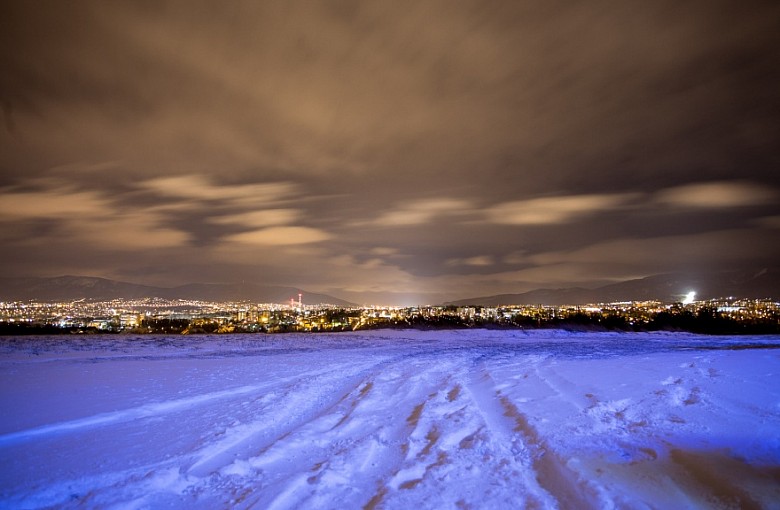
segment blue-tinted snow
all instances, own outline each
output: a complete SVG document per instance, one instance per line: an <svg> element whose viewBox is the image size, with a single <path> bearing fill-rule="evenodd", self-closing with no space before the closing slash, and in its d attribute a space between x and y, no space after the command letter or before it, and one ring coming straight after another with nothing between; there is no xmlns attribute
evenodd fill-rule
<svg viewBox="0 0 780 510"><path fill-rule="evenodd" d="M346 508L538 507L543 508L643 508L756 506L771 508L780 497L780 337L716 337L669 333L644 334L466 330L421 332L400 330L315 335L157 336L82 336L0 338L0 506L10 508L158 508Z"/></svg>

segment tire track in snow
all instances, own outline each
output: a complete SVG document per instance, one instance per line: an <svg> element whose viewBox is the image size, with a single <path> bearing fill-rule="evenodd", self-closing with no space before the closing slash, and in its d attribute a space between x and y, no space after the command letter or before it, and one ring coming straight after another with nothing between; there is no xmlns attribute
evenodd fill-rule
<svg viewBox="0 0 780 510"><path fill-rule="evenodd" d="M259 418L224 431L225 439L208 445L200 451L198 460L187 469L188 474L196 476L205 476L236 460L269 450L274 444L285 440L301 427L313 422L344 400L376 365L376 360L361 364L352 364L305 377L301 376L286 379L275 390L276 396L270 404L259 410ZM279 409L270 409L274 404L278 405Z"/></svg>
<svg viewBox="0 0 780 510"><path fill-rule="evenodd" d="M507 445L510 441L497 441L490 432L483 417L476 409L476 400L470 397L468 382L474 359L472 351L449 367L441 365L436 376L431 378L429 388L420 400L405 399L412 410L405 421L410 430L407 441L403 445L404 458L385 478L377 483L376 492L363 508L408 508L415 505L426 507L502 507L522 505L539 506L539 499L517 491L517 478L529 470L512 461Z"/></svg>
<svg viewBox="0 0 780 510"><path fill-rule="evenodd" d="M490 374L485 368L473 371L467 384L468 392L474 402L475 409L482 417L499 450L512 462L519 464L517 470L534 499L533 503L545 507L578 508L599 508L592 495L578 479L577 474L567 467L565 463L546 442L512 400L500 390L496 390L496 385Z"/></svg>
<svg viewBox="0 0 780 510"><path fill-rule="evenodd" d="M419 430L420 420L426 407L430 401L432 393L432 384L436 384L440 377L438 373L438 367L430 367L414 379L413 385L405 385L400 388L402 397L388 408L388 418L392 418L392 409L396 409L396 420L388 421L382 428L383 435L392 439L390 443L394 454L385 465L383 470L375 472L374 477L375 492L362 499L363 508L371 509L382 506L388 496L392 497L399 487L407 488L411 478L409 468L411 463L416 474L416 468L423 468L421 456L413 454L413 446L416 440L415 433ZM432 436L428 435L427 440L431 440ZM405 419L398 418L406 415Z"/></svg>
<svg viewBox="0 0 780 510"><path fill-rule="evenodd" d="M526 501L526 506L553 507L555 502L550 495L537 481L533 468L533 460L527 439L515 432L515 424L505 415L506 411L498 401L499 392L495 390L495 382L483 366L478 370L475 366L463 383L471 405L472 413L480 417L484 424L486 436L485 440L498 457L496 464L503 467L513 476L521 479L531 501Z"/></svg>
<svg viewBox="0 0 780 510"><path fill-rule="evenodd" d="M34 428L11 433L0 436L0 445L35 439L40 436L76 431L82 429L103 426L171 413L180 411L218 400L239 396L260 391L271 387L275 383L267 383L256 385L251 385L189 397L144 405L113 412L102 413L88 417L46 425Z"/></svg>
<svg viewBox="0 0 780 510"><path fill-rule="evenodd" d="M0 446L31 440L43 436L73 432L84 429L104 426L183 411L206 404L221 400L255 393L308 376L314 376L331 372L342 374L343 366L336 369L331 368L309 372L277 380L269 381L259 384L242 386L230 389L206 393L184 398L146 404L139 406L111 412L101 413L88 417L45 425L2 435L0 435Z"/></svg>
<svg viewBox="0 0 780 510"><path fill-rule="evenodd" d="M276 471L284 461L273 450L285 451L291 456L308 458L310 477L303 479L293 474L302 471L301 467L285 466L284 481L278 480L270 488L275 494L267 493L256 502L259 506L284 508L299 507L320 507L338 500L346 507L376 506L397 489L393 483L408 465L423 462L411 454L417 422L427 402L441 390L453 367L452 363L410 361L405 357L388 364L379 365L344 398L313 421L290 433L279 447L272 446L256 458L248 460L254 469L272 467ZM321 437L321 442L312 448L311 439L315 435ZM299 451L290 454L290 443ZM374 493L365 489L376 486ZM398 417L403 415L407 416L406 421Z"/></svg>
<svg viewBox="0 0 780 510"><path fill-rule="evenodd" d="M202 459L188 474L203 476L207 474L221 486L234 488L227 491L236 497L224 504L234 505L239 498L243 507L299 507L303 504L321 506L333 501L353 501L356 507L363 496L355 492L356 479L376 479L399 454L399 444L392 429L397 406L404 404L405 390L398 388L409 384L408 356L376 360L362 367L352 363L349 370L342 368L337 375L322 378L280 389L283 399L299 401L288 408L297 409L306 415L276 416L284 425L276 428L272 434L263 434L259 420L252 425L258 436L233 445L230 451L213 450L211 457ZM251 494L244 490L247 485L254 486Z"/></svg>

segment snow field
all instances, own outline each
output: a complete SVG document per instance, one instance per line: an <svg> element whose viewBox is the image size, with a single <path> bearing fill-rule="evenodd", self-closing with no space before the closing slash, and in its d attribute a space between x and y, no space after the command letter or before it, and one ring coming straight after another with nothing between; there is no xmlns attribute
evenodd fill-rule
<svg viewBox="0 0 780 510"><path fill-rule="evenodd" d="M780 350L778 337L720 338L662 334L575 334L557 331L476 331L438 332L386 331L356 334L159 338L18 339L0 344L0 507L7 508L622 508L780 508Z"/></svg>

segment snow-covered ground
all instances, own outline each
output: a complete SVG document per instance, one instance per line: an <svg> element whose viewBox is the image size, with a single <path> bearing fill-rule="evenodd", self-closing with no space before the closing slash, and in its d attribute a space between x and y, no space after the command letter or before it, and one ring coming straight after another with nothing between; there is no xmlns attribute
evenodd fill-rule
<svg viewBox="0 0 780 510"><path fill-rule="evenodd" d="M779 337L709 337L680 334L569 333L558 331L392 331L313 335L165 337L141 336L0 338L0 506L4 508L404 508L780 508L780 348Z"/></svg>

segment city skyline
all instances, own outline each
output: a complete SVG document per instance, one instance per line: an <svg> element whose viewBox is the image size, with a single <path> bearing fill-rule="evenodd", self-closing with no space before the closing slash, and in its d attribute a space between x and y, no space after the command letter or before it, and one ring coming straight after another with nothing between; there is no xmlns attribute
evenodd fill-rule
<svg viewBox="0 0 780 510"><path fill-rule="evenodd" d="M462 305L398 307L376 306L338 306L325 303L310 305L291 299L289 303L269 303L148 298L132 299L57 301L0 302L0 335L113 333L156 334L312 333L353 331L384 328L401 329L524 329L549 328L589 330L648 331L685 331L714 334L777 334L780 330L780 303L769 299L724 299L696 300L692 291L683 302L667 302L656 300L593 303L581 305L505 304L489 306Z"/></svg>
<svg viewBox="0 0 780 510"><path fill-rule="evenodd" d="M545 3L347 2L266 3L6 2L0 8L0 84L3 125L0 129L0 277L86 275L158 286L203 282L293 286L359 303L414 304L559 287L592 287L674 271L706 273L774 267L780 258L780 97L777 93L780 5L769 2L711 2L557 6Z"/></svg>

